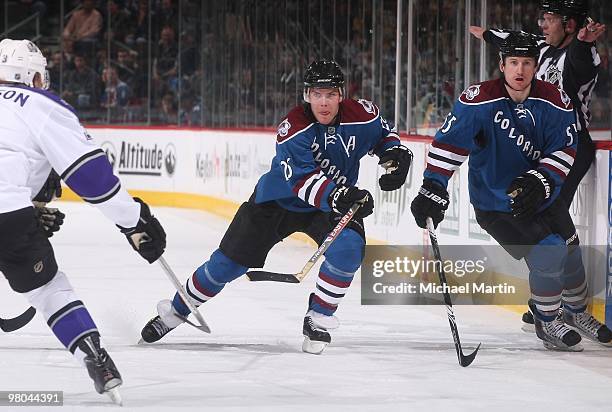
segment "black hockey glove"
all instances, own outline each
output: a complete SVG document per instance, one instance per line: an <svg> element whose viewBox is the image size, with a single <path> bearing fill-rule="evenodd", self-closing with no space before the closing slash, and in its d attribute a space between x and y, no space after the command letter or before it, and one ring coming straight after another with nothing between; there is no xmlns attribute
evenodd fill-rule
<svg viewBox="0 0 612 412"><path fill-rule="evenodd" d="M34 212L39 225L43 230L47 237L52 237L54 232L60 231L59 230L64 221L65 215L60 211L56 208L34 207Z"/></svg>
<svg viewBox="0 0 612 412"><path fill-rule="evenodd" d="M328 198L328 202L332 210L337 213L342 215L346 214L353 205L357 202L361 202L362 205L355 214L355 218L364 218L372 214L374 206L373 197L367 190L361 189L354 186L348 186L338 185L333 189Z"/></svg>
<svg viewBox="0 0 612 412"><path fill-rule="evenodd" d="M32 200L36 202L47 203L51 202L54 198L60 198L62 193L61 180L59 175L52 169L48 177L43 186L36 196Z"/></svg>
<svg viewBox="0 0 612 412"><path fill-rule="evenodd" d="M536 170L532 169L514 179L511 183L506 192L510 197L510 207L514 217L528 217L534 215L546 200L550 198L556 185L547 172L541 169Z"/></svg>
<svg viewBox="0 0 612 412"><path fill-rule="evenodd" d="M135 197L134 200L140 204L140 216L138 224L132 228L124 228L120 227L122 233L124 233L132 247L136 251L146 260L150 263L155 262L164 252L166 245L166 234L160 223L151 213L148 205L139 198Z"/></svg>
<svg viewBox="0 0 612 412"><path fill-rule="evenodd" d="M431 216L435 228L441 222L444 218L444 214L448 207L449 203L449 196L447 191L443 186L431 179L424 179L418 194L411 204L411 210L417 224L421 228L427 228L426 219Z"/></svg>
<svg viewBox="0 0 612 412"><path fill-rule="evenodd" d="M379 177L379 185L382 191L391 191L399 189L405 182L413 157L412 153L406 146L396 146L385 151L379 160L379 164L390 172Z"/></svg>

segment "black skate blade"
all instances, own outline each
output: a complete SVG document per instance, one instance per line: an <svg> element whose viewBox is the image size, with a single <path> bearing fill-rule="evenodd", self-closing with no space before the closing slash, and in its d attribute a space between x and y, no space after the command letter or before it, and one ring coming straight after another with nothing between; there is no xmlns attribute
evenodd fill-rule
<svg viewBox="0 0 612 412"><path fill-rule="evenodd" d="M5 332L11 332L17 330L21 328L30 322L36 313L36 309L34 307L30 307L23 313L15 318L5 319L0 318L0 329Z"/></svg>
<svg viewBox="0 0 612 412"><path fill-rule="evenodd" d="M250 281L269 281L289 283L300 283L299 279L293 274L287 274L279 273L264 271L250 271L245 273Z"/></svg>
<svg viewBox="0 0 612 412"><path fill-rule="evenodd" d="M472 353L468 355L465 355L459 350L458 356L459 354L459 362L462 367L466 367L470 365L474 360L477 354L477 353L481 346L480 342L476 349Z"/></svg>

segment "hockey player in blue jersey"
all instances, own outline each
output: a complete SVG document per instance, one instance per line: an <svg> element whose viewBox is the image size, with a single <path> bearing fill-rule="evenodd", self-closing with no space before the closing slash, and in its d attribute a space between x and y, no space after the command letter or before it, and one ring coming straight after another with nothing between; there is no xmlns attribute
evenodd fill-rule
<svg viewBox="0 0 612 412"><path fill-rule="evenodd" d="M544 36L537 42L540 48L539 63L535 77L553 84L564 90L570 98L576 111L577 118L578 140L576 157L570 173L564 182L559 195L568 207L571 205L579 184L588 171L595 157L595 147L588 130L591 114L589 107L598 77L601 61L595 43L605 32L606 25L586 20L589 12L588 0L540 0L541 17L538 21ZM476 26L470 26L470 32L476 37L498 46L508 32L502 29L486 29ZM534 323L532 313L528 311L523 316L523 331L534 331Z"/></svg>
<svg viewBox="0 0 612 412"><path fill-rule="evenodd" d="M478 223L516 259L524 258L530 270L530 308L535 315L536 334L548 349L582 351L580 334L605 345L612 344L612 333L586 311L587 283L576 231L565 204L558 199L561 186L571 169L576 153L576 127L572 104L565 92L548 83L534 79L539 50L535 37L524 33L511 32L501 45L500 68L504 77L470 86L461 95L443 125L437 132L428 154L423 184L410 207L419 227L426 227L426 218L431 216L436 226L442 221L448 202L447 184L454 171L469 157L469 193ZM563 319L557 316L562 303L565 309Z"/></svg>
<svg viewBox="0 0 612 412"><path fill-rule="evenodd" d="M381 164L391 161L394 171L379 178L380 189L387 191L396 190L404 183L412 160L412 153L401 145L396 131L380 114L377 106L366 100L353 100L345 97L344 76L339 66L333 61L318 60L312 63L306 70L304 80L304 104L293 108L278 127L276 155L272 160L271 169L260 178L250 199L241 205L217 249L205 263L198 268L186 282L186 290L195 305L200 305L219 293L227 283L243 275L251 267L258 268L263 266L268 253L273 246L294 232L304 232L320 244L327 234L355 202L363 203L354 218L327 250L318 276L316 289L310 296L303 327L305 352L320 354L331 340L328 330L339 326L334 314L362 261L365 242L363 219L373 212L373 199L369 192L355 186L359 175L359 160L367 154L378 155ZM155 342L183 322L175 313L185 316L190 312L179 296L175 294L174 301L161 301L157 306L158 314L142 329L142 339L147 342Z"/></svg>

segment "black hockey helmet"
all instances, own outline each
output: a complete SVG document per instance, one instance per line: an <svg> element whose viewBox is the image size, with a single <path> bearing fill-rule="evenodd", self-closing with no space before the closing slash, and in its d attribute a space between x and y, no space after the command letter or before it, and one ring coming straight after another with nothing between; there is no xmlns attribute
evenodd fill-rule
<svg viewBox="0 0 612 412"><path fill-rule="evenodd" d="M327 60L316 60L307 67L304 77L304 88L343 88L345 82L343 73L339 65L335 61Z"/></svg>
<svg viewBox="0 0 612 412"><path fill-rule="evenodd" d="M339 65L334 60L315 60L307 67L304 76L304 82L303 97L305 102L309 103L308 90L311 88L339 88L340 92L343 97L345 96L345 91L344 86L345 82L344 75Z"/></svg>
<svg viewBox="0 0 612 412"><path fill-rule="evenodd" d="M533 57L537 61L539 57L540 49L537 43L537 37L529 33L516 31L510 31L507 37L502 42L500 46L500 52L502 60L506 57L510 56L517 57Z"/></svg>
<svg viewBox="0 0 612 412"><path fill-rule="evenodd" d="M563 18L564 25L571 18L576 19L577 27L580 28L584 26L589 10L589 0L541 0L540 9L542 13L551 13L559 15Z"/></svg>

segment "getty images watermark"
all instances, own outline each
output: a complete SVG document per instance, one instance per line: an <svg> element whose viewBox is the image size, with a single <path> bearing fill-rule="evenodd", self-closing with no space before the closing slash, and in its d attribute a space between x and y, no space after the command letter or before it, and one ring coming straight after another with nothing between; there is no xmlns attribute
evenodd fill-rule
<svg viewBox="0 0 612 412"><path fill-rule="evenodd" d="M362 305L373 305L444 304L442 292L450 293L454 304L494 304L525 305L530 297L529 278L529 271L524 261L514 259L499 245L444 245L441 251L443 260L439 261L434 258L430 246L393 246L367 245L361 271ZM605 262L605 254L596 247L582 247L582 255L588 270L594 270ZM440 282L438 274L440 270L444 271L447 281L446 286ZM594 285L589 290L593 297L602 290L600 286Z"/></svg>
<svg viewBox="0 0 612 412"><path fill-rule="evenodd" d="M523 260L516 260L500 245L445 245L441 247L442 261L435 260L430 246L424 245L413 246L367 245L361 269L361 297L363 305L430 304L444 304L442 292L446 292L451 295L453 304L525 305L531 296L529 285L529 269ZM580 249L586 272L592 275L589 286L587 299L595 304L604 300L606 284L604 275L607 268L607 246L581 246ZM528 254L532 247L528 245L516 245L516 249ZM446 285L441 284L438 274L440 270L444 271L447 281ZM556 256L555 246L550 246L551 256ZM547 253L547 247L539 246L541 253Z"/></svg>
<svg viewBox="0 0 612 412"><path fill-rule="evenodd" d="M471 275L481 275L486 272L487 255L480 259L446 259L442 261L426 257L414 258L406 256L396 256L391 259L381 259L373 260L371 264L371 273L373 277L378 278L393 276L416 278L418 275L420 280L424 274L437 274L441 269L446 274L460 278ZM443 293L460 294L482 293L491 294L501 293L506 294L515 294L517 290L515 286L506 282L495 284L490 284L483 280L478 282L462 282L458 284L441 284L435 281L426 281L412 282L402 281L398 283L387 284L381 280L372 284L372 291L377 294L395 293L404 294L439 294Z"/></svg>

